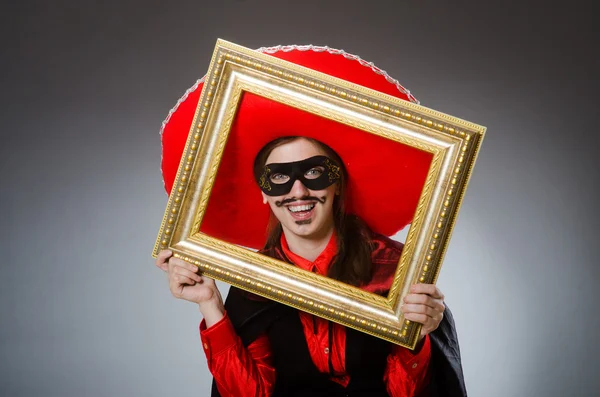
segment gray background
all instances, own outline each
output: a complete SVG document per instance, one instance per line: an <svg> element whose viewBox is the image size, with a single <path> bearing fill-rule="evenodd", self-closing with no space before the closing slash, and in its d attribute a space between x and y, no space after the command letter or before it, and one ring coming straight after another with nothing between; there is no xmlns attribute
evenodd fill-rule
<svg viewBox="0 0 600 397"><path fill-rule="evenodd" d="M340 48L374 62L410 89L425 106L488 126L488 132L438 281L457 320L467 385L471 396L593 396L600 390L600 351L594 337L600 329L596 292L599 275L596 256L598 233L598 62L593 58L598 46L597 18L588 6L572 1L555 8L547 2L449 1L220 1L206 2L118 1L4 1L0 12L1 68L1 236L2 270L0 280L0 396L207 396L210 380L198 334L199 313L194 305L171 298L164 275L154 267L150 255L166 203L160 173L160 124L182 93L205 73L217 37L252 48L281 44L318 44Z"/></svg>

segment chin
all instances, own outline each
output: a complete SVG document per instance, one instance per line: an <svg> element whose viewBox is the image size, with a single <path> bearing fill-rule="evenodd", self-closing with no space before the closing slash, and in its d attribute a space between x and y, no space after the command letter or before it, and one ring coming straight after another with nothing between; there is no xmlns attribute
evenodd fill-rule
<svg viewBox="0 0 600 397"><path fill-rule="evenodd" d="M285 224L282 224L284 227L297 236L305 238L317 237L326 231L326 227L324 222L318 219L310 219L310 223L300 224L293 220L291 221L288 220Z"/></svg>
<svg viewBox="0 0 600 397"><path fill-rule="evenodd" d="M287 228L295 234L299 236L305 237L309 237L313 235L316 235L318 231L319 230L312 225L308 224L298 225L299 224L294 224Z"/></svg>

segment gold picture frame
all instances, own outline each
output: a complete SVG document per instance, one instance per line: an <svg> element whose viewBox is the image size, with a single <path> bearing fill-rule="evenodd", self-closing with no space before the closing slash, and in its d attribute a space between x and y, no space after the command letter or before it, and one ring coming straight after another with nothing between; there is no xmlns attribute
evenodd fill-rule
<svg viewBox="0 0 600 397"><path fill-rule="evenodd" d="M484 127L267 55L218 39L213 55L182 158L153 251L154 258L163 249L171 249L174 255L198 266L205 275L251 292L409 348L415 347L420 330L420 324L405 320L400 310L401 301L413 283L435 283L450 237L485 131ZM358 129L432 153L432 162L405 243L388 297L373 294L340 282L305 271L248 249L205 234L199 231L231 127L235 119L242 92L249 92Z"/></svg>

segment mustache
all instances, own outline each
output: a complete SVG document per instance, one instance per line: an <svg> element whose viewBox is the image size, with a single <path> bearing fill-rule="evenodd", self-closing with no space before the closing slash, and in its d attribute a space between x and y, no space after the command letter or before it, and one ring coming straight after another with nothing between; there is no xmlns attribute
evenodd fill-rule
<svg viewBox="0 0 600 397"><path fill-rule="evenodd" d="M300 199L292 198L285 199L281 201L276 201L275 204L278 208L284 205L298 201L314 201L318 202L322 204L326 202L326 197L321 197L321 198L313 196L305 196L301 198Z"/></svg>

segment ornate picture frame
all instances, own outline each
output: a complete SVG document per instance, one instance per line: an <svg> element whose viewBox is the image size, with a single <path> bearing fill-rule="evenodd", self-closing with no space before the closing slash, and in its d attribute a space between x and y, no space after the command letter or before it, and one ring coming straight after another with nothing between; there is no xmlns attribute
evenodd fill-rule
<svg viewBox="0 0 600 397"><path fill-rule="evenodd" d="M153 251L154 258L162 249L171 249L174 255L198 266L205 275L262 296L409 348L415 348L421 325L404 319L399 307L411 284L436 282L458 212L485 133L484 127L267 55L218 39L213 55L182 158ZM239 101L245 91L362 130L366 134L375 134L394 143L400 143L431 153L432 160L418 204L404 243L404 247L388 296L380 296L317 274L308 272L241 246L230 243L200 231L202 222L221 161L231 127L235 120Z"/></svg>

